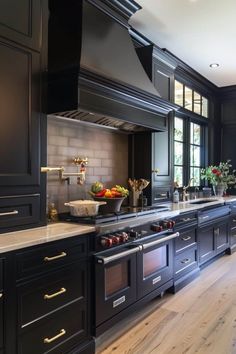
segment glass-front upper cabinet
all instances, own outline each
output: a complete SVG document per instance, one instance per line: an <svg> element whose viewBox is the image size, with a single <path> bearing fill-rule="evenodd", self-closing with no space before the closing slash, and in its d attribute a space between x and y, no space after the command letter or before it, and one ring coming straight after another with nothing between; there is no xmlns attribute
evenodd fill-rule
<svg viewBox="0 0 236 354"><path fill-rule="evenodd" d="M196 91L177 80L175 80L174 85L174 103L184 108L197 114L201 115L206 118L208 118L208 99Z"/></svg>

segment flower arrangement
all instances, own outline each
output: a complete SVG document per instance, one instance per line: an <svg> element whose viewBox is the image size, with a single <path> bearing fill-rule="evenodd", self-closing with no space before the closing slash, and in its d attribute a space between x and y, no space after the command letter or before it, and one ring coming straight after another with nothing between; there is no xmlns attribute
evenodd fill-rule
<svg viewBox="0 0 236 354"><path fill-rule="evenodd" d="M232 170L232 166L230 163L231 160L227 160L226 162L220 162L219 165L209 166L204 169L201 170L201 179L204 179L209 181L213 186L217 186L220 184L224 185L226 189L228 186L232 186L236 184L236 170Z"/></svg>

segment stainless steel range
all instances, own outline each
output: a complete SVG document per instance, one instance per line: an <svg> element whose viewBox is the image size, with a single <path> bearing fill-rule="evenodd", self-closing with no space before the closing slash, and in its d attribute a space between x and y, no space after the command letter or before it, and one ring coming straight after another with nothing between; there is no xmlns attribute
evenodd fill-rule
<svg viewBox="0 0 236 354"><path fill-rule="evenodd" d="M175 222L171 219L179 213L175 212L170 212L167 207L152 208L143 209L126 209L115 215L99 216L93 220L96 229L96 233L93 239L92 252L93 266L92 275L94 294L94 334L99 335L113 323L124 316L125 313L135 306L138 302L142 302L146 298L150 299L158 295L173 285L173 240L180 235L173 230ZM76 221L72 217L70 221Z"/></svg>

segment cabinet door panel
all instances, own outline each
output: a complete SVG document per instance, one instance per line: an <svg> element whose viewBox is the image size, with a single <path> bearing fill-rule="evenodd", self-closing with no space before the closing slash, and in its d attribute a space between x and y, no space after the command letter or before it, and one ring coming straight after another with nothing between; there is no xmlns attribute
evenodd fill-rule
<svg viewBox="0 0 236 354"><path fill-rule="evenodd" d="M157 61L153 63L153 83L159 93L160 93L161 97L167 100L171 101L173 98L174 77L173 70L161 63Z"/></svg>
<svg viewBox="0 0 236 354"><path fill-rule="evenodd" d="M171 183L171 148L170 143L171 145L170 132L170 126L168 131L163 132L159 132L153 133L152 138L152 169L153 183L158 183L158 185L168 184ZM155 171L158 170L158 172Z"/></svg>
<svg viewBox="0 0 236 354"><path fill-rule="evenodd" d="M39 148L40 144L39 137L40 132L39 125L40 97L39 93L40 71L40 58L39 54L28 51L15 46L9 45L1 41L0 44L0 55L1 59L0 74L1 79L0 84L0 95L1 99L0 108L0 119L1 123L0 136L0 153L1 157L0 172L0 186L38 185L40 176L39 171Z"/></svg>
<svg viewBox="0 0 236 354"><path fill-rule="evenodd" d="M214 229L214 232L216 240L216 247L217 253L219 253L223 251L229 247L228 230L228 225L227 223L216 226Z"/></svg>
<svg viewBox="0 0 236 354"><path fill-rule="evenodd" d="M0 35L10 40L36 50L40 50L41 26L41 0L0 0Z"/></svg>
<svg viewBox="0 0 236 354"><path fill-rule="evenodd" d="M231 217L230 228L230 244L231 246L236 244L236 217L235 215Z"/></svg>
<svg viewBox="0 0 236 354"><path fill-rule="evenodd" d="M199 229L198 233L199 243L199 258L200 264L202 264L208 260L209 260L215 256L215 252L214 237L213 228L212 226L210 227Z"/></svg>

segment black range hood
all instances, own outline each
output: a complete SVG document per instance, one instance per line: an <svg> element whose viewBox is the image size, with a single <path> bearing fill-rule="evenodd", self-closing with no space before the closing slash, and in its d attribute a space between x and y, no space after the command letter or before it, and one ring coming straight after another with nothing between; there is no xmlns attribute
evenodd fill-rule
<svg viewBox="0 0 236 354"><path fill-rule="evenodd" d="M48 113L56 113L65 117L72 116L78 119L82 116L80 112L89 112L103 116L107 116L112 125L112 118L123 120L135 126L143 126L156 130L166 130L166 115L177 107L162 99L147 75L137 55L131 38L128 31L128 18L140 8L134 1L122 0L70 0L70 7L65 0L49 0L50 17L49 22L49 28ZM71 116L69 111L73 111Z"/></svg>

